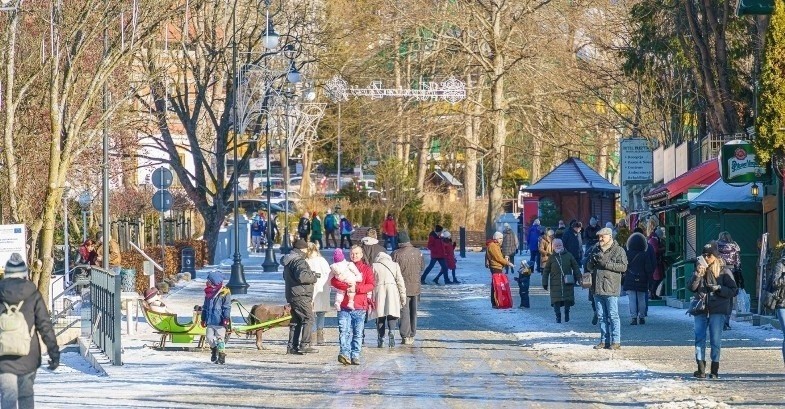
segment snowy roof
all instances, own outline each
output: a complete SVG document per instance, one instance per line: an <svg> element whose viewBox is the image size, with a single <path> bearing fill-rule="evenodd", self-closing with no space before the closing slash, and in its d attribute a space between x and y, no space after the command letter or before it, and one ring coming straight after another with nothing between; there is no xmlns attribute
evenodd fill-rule
<svg viewBox="0 0 785 409"><path fill-rule="evenodd" d="M619 193L620 189L601 176L593 169L584 162L578 158L570 157L565 161L535 183L524 189L524 191L533 193L551 191L569 191L604 192Z"/></svg>

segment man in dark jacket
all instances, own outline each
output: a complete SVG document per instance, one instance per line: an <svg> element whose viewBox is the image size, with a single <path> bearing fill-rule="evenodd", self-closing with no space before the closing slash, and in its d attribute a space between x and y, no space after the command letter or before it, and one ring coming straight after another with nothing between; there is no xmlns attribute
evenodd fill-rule
<svg viewBox="0 0 785 409"><path fill-rule="evenodd" d="M420 277L421 284L425 284L425 279L437 262L440 266L440 271L439 275L443 275L447 278L447 268L443 240L442 242L441 234L443 227L439 225L435 225L433 230L429 233L427 247L430 251L430 261L428 266ZM433 282L438 284L438 278ZM445 279L445 283L449 283L449 280Z"/></svg>
<svg viewBox="0 0 785 409"><path fill-rule="evenodd" d="M579 222L574 222L570 228L565 230L562 237L563 244L566 250L571 253L576 260L580 263L582 254L580 235L581 235L582 224Z"/></svg>
<svg viewBox="0 0 785 409"><path fill-rule="evenodd" d="M304 252L308 244L302 239L297 239L294 244L294 249L287 255L282 258L281 263L284 267L283 277L285 282L285 297L291 308L292 318L290 322L289 341L287 347L287 353L300 355L308 353L315 353L319 351L310 347L311 333L314 317L312 306L314 284L321 275L312 271L305 259Z"/></svg>
<svg viewBox="0 0 785 409"><path fill-rule="evenodd" d="M311 231L311 222L309 216L306 211L299 220L297 231L300 238L307 241Z"/></svg>
<svg viewBox="0 0 785 409"><path fill-rule="evenodd" d="M393 252L391 256L393 261L399 264L404 281L406 291L407 301L401 310L400 327L400 334L402 338L402 344L413 344L417 325L417 310L421 288L421 284L419 279L424 263L423 255L420 250L412 246L408 233L404 231L400 231L397 236L398 249Z"/></svg>
<svg viewBox="0 0 785 409"><path fill-rule="evenodd" d="M377 232L375 229L371 228L367 232L365 237L361 239L363 253L368 262L369 265L373 265L376 260L376 256L380 253L386 253L386 248L379 243Z"/></svg>
<svg viewBox="0 0 785 409"><path fill-rule="evenodd" d="M593 281L594 302L599 320L601 340L594 348L599 349L608 348L616 350L620 349L620 321L618 311L618 300L621 288L622 275L627 269L628 262L624 249L615 242L612 237L612 230L608 228L602 228L597 232L598 242L588 256L587 269L592 273Z"/></svg>
<svg viewBox="0 0 785 409"><path fill-rule="evenodd" d="M629 300L629 307L631 319L630 325L645 324L648 308L648 297L649 283L656 264L655 257L652 247L648 243L646 237L640 233L634 233L630 235L625 243L626 247L626 255L628 262L628 267L623 279L623 288L626 292Z"/></svg>
<svg viewBox="0 0 785 409"><path fill-rule="evenodd" d="M1 404L3 408L34 408L34 382L37 370L41 364L41 349L39 341L39 335L46 345L49 357L48 368L54 371L59 365L60 352L49 314L41 294L33 283L28 280L28 269L20 254L13 253L5 266L4 279L0 280L0 316L5 316L12 313L18 307L26 322L26 332L30 339L29 352L25 355L6 355L0 356L0 386ZM12 307L10 312L2 302Z"/></svg>

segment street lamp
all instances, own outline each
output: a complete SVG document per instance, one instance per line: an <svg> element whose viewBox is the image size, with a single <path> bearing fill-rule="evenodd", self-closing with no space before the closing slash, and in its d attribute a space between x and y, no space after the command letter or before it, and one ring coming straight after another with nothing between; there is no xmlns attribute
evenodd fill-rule
<svg viewBox="0 0 785 409"><path fill-rule="evenodd" d="M84 190L78 198L78 202L80 205L82 213L82 217L83 235L82 242L87 241L87 232L88 228L87 221L87 215L90 209L90 206L92 202L92 196L89 190Z"/></svg>

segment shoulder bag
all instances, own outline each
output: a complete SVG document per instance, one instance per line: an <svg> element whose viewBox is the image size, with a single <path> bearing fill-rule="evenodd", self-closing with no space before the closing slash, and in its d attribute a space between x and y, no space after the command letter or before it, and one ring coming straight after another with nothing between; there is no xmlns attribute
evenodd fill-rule
<svg viewBox="0 0 785 409"><path fill-rule="evenodd" d="M563 284L568 285L575 285L575 279L573 275L571 274L565 275L563 270L563 266L560 259L561 258L559 255L555 255L555 258L559 267L562 276L562 280Z"/></svg>
<svg viewBox="0 0 785 409"><path fill-rule="evenodd" d="M696 292L691 300L690 305L686 313L687 314L694 316L705 314L707 311L706 301L707 295L699 291ZM702 286L705 287L705 278L703 278Z"/></svg>

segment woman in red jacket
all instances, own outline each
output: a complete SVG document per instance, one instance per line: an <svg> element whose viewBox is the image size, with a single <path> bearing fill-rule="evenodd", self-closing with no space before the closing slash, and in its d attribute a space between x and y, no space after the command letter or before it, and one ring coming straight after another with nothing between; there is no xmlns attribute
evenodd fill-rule
<svg viewBox="0 0 785 409"><path fill-rule="evenodd" d="M425 279L437 262L440 267L440 271L436 278L433 283L438 284L438 276L445 275L445 284L449 284L449 280L446 280L447 268L444 251L444 245L441 236L443 229L441 225L435 225L433 231L429 234L427 247L430 252L430 261L428 265L421 276L421 284L425 284Z"/></svg>
<svg viewBox="0 0 785 409"><path fill-rule="evenodd" d="M445 261L447 269L444 273L445 283L448 284L458 284L461 283L457 280L455 271L457 266L455 254L456 243L451 240L451 232L444 230L441 235L444 248ZM452 281L449 280L449 271L452 270ZM436 277L435 281L438 281L440 274Z"/></svg>
<svg viewBox="0 0 785 409"><path fill-rule="evenodd" d="M375 285L373 268L365 261L361 246L356 245L351 248L350 258L362 275L362 281L355 283L354 309L348 309L349 297L345 297L341 305L341 309L338 313L340 352L337 360L344 365L358 365L361 351L363 332L365 324L366 311L368 307L368 293L372 292ZM343 291L349 290L347 284L333 277L330 284L337 289Z"/></svg>
<svg viewBox="0 0 785 409"><path fill-rule="evenodd" d="M384 240L384 245L386 249L388 247L388 243L391 245L389 250L394 251L396 247L397 226L392 214L388 214L382 226L382 232Z"/></svg>

